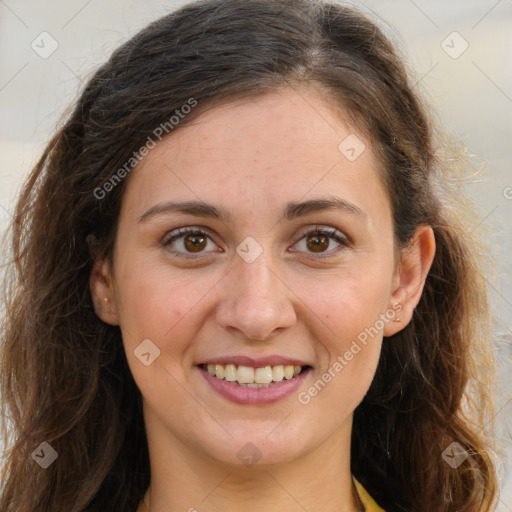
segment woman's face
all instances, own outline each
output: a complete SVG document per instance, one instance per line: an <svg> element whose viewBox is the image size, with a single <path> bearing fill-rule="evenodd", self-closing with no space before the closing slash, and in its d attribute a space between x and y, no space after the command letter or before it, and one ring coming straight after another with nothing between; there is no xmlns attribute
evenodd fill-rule
<svg viewBox="0 0 512 512"><path fill-rule="evenodd" d="M290 461L312 451L328 440L349 438L353 411L363 398L376 371L383 336L397 331L399 277L396 272L390 203L378 175L378 165L369 142L334 115L329 105L313 91L287 89L265 96L212 109L156 145L129 178L122 205L114 254L110 322L119 323L130 368L143 396L148 436L163 436L175 452L232 464L255 462L262 465ZM301 366L307 370L291 380L286 366ZM240 386L251 381L255 369L256 381L268 384L263 387Z"/></svg>

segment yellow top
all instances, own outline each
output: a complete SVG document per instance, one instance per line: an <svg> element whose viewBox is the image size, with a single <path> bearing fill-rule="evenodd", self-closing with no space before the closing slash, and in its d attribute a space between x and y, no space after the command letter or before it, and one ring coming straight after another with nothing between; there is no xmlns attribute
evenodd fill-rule
<svg viewBox="0 0 512 512"><path fill-rule="evenodd" d="M358 492L367 512L386 512L381 508L377 504L360 483L354 478L354 481Z"/></svg>

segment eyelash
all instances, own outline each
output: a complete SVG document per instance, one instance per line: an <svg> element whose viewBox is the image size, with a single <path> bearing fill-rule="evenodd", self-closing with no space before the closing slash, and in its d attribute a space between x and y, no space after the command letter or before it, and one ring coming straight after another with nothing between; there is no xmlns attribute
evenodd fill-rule
<svg viewBox="0 0 512 512"><path fill-rule="evenodd" d="M335 228L324 228L317 226L315 228L308 231L303 234L294 244L295 246L301 241L309 237L314 236L326 236L330 240L332 240L341 245L336 248L325 252L315 253L313 252L307 253L312 255L316 258L326 258L331 257L336 254L341 250L347 248L349 245L349 239Z"/></svg>
<svg viewBox="0 0 512 512"><path fill-rule="evenodd" d="M326 258L331 257L336 253L350 245L348 238L340 232L334 228L323 228L318 226L303 234L294 244L295 246L304 239L313 236L325 236L339 244L340 246L327 252L315 253L313 252L307 253L312 255L316 258ZM162 240L161 245L167 247L173 242L188 235L203 236L213 241L211 236L203 229L193 227L177 228ZM177 251L172 251L174 255L186 259L196 259L205 255L204 251L194 254L192 253L185 253Z"/></svg>

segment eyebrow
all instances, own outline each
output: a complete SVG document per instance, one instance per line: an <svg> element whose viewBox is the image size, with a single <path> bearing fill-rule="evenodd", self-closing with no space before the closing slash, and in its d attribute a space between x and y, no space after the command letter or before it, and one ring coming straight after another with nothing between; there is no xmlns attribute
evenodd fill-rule
<svg viewBox="0 0 512 512"><path fill-rule="evenodd" d="M313 213L334 209L340 210L345 213L353 215L362 219L366 219L367 215L361 208L343 199L334 196L330 196L325 198L319 198L301 202L292 202L287 204L285 211L285 217L290 220Z"/></svg>
<svg viewBox="0 0 512 512"><path fill-rule="evenodd" d="M156 205L152 207L139 217L138 222L141 223L146 222L154 217L176 212L183 213L199 217L211 218L227 222L232 222L232 216L230 212L224 208L200 201L194 201L176 202L168 201ZM317 213L322 211L336 209L364 220L368 217L365 212L355 205L343 199L334 196L330 196L325 198L320 198L299 202L291 202L287 203L284 213L285 218L291 220L314 213Z"/></svg>

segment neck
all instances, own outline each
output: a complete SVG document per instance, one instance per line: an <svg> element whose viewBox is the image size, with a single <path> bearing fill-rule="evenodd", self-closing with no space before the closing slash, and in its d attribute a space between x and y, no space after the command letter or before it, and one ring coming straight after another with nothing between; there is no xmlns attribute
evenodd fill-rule
<svg viewBox="0 0 512 512"><path fill-rule="evenodd" d="M146 506L142 504L137 512L166 512L170 510L221 512L260 512L264 510L279 510L283 512L295 512L299 510L330 512L356 512L364 509L355 489L350 471L350 443L351 421L346 423L324 443L313 450L285 463L264 465L257 463L251 466L225 464L192 450L189 445L166 436L163 426L149 421L148 428L148 441L151 465L151 485L145 498Z"/></svg>

